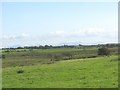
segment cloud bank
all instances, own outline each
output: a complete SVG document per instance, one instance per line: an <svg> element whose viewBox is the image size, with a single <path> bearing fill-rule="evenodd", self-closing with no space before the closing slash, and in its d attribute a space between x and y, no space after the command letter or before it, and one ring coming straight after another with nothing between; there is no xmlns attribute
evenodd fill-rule
<svg viewBox="0 0 120 90"><path fill-rule="evenodd" d="M64 42L64 44L68 43L77 44L75 43L84 44L92 44L109 43L117 43L118 39L118 30L113 28L109 29L111 28L101 28L92 27L88 28L84 28L77 30L72 30L68 31L64 30L58 30L49 32L41 35L42 34L37 33L36 35L32 35L28 33L24 33L17 35L9 35L3 34L1 39L2 41L2 47L8 47L21 46L25 46L42 45L47 45L45 44L52 45L58 45L62 43L63 44Z"/></svg>

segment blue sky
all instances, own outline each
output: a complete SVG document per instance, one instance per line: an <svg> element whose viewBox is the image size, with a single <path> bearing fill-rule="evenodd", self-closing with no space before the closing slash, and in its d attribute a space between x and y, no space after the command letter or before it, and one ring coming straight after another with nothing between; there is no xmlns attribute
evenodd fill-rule
<svg viewBox="0 0 120 90"><path fill-rule="evenodd" d="M56 45L67 43L74 43L89 44L110 43L117 42L118 40L118 6L117 2L110 2L112 3L106 2L101 3L87 2L81 2L77 3L73 2L69 3L61 2L56 3L52 2L48 3L38 2L34 3L24 2L14 3L11 2L7 3L3 3L2 7L3 13L2 12L3 24L3 29L2 33L3 33L2 37L3 43L3 47L6 47L18 45L22 46L29 45L43 45L47 44Z"/></svg>

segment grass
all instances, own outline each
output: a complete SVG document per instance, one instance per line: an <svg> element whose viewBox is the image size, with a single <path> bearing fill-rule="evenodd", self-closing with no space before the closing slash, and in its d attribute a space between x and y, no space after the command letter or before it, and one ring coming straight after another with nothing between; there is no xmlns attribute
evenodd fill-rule
<svg viewBox="0 0 120 90"><path fill-rule="evenodd" d="M91 88L114 88L118 87L118 65L117 56L113 55L115 56L106 57L102 57L83 59L76 59L64 61L60 61L52 64L43 64L27 66L23 66L9 67L3 68L3 88ZM25 72L18 74L17 71L18 71L21 70Z"/></svg>
<svg viewBox="0 0 120 90"><path fill-rule="evenodd" d="M22 66L26 66L36 64L40 64L49 63L51 62L51 58L55 63L57 59L58 60L64 60L73 59L77 59L90 56L97 56L97 50L91 49L90 51L89 49L87 50L78 49L74 48L57 48L53 49L46 49L40 50L42 49L36 49L32 51L24 51L16 52L18 51L3 52L3 53L5 56L5 58L3 58L3 67L7 67Z"/></svg>
<svg viewBox="0 0 120 90"><path fill-rule="evenodd" d="M63 60L76 59L87 58L98 57L97 52L97 48L80 49L74 48L54 48L52 49L35 49L32 51L30 51L26 49L26 51L24 51L24 49L20 51L19 49L16 49L17 51L4 52L3 50L3 55L5 55L5 59L4 57L3 60L2 66L5 67L9 67L22 66L26 66L40 64L51 63L51 59L53 63L54 62ZM116 54L117 56L117 51L119 51L115 48L111 48L110 51L111 49L111 54L114 55ZM18 51L20 52L17 52Z"/></svg>

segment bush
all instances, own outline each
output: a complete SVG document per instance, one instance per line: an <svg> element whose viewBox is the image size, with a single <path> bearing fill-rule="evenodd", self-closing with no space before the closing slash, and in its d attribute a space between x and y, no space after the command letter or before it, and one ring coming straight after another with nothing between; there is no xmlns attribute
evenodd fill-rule
<svg viewBox="0 0 120 90"><path fill-rule="evenodd" d="M86 58L96 58L98 56L89 56Z"/></svg>
<svg viewBox="0 0 120 90"><path fill-rule="evenodd" d="M18 74L23 73L24 73L24 70L18 70L17 72Z"/></svg>
<svg viewBox="0 0 120 90"><path fill-rule="evenodd" d="M98 55L107 56L111 55L110 54L110 50L108 48L102 47L103 48L99 48L98 51Z"/></svg>

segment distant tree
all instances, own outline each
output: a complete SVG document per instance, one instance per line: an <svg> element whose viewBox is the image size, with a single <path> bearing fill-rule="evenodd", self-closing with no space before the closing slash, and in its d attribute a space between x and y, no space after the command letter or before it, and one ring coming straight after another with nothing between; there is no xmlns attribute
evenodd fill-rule
<svg viewBox="0 0 120 90"><path fill-rule="evenodd" d="M49 46L47 45L44 46L45 49L49 49Z"/></svg>
<svg viewBox="0 0 120 90"><path fill-rule="evenodd" d="M82 44L79 44L79 46L82 46Z"/></svg>
<svg viewBox="0 0 120 90"><path fill-rule="evenodd" d="M17 49L24 49L21 47L17 47Z"/></svg>
<svg viewBox="0 0 120 90"><path fill-rule="evenodd" d="M110 54L110 50L108 48L104 47L100 48L98 50L98 55L107 56L111 55Z"/></svg>
<svg viewBox="0 0 120 90"><path fill-rule="evenodd" d="M50 45L49 47L52 48L54 46Z"/></svg>

